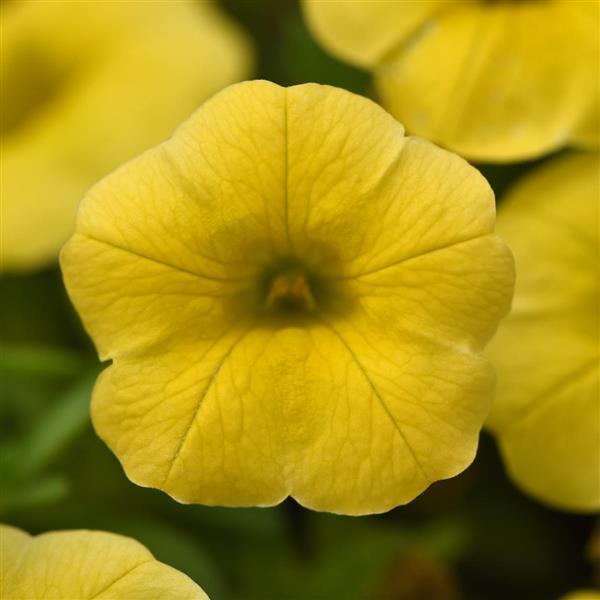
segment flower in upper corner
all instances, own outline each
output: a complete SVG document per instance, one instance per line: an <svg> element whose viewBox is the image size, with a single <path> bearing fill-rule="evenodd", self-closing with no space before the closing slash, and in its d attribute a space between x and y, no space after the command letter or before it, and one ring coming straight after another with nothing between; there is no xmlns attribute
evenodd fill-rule
<svg viewBox="0 0 600 600"><path fill-rule="evenodd" d="M575 511L596 511L600 509L600 453L599 316L600 288L598 274L600 179L599 154L579 153L555 159L524 178L501 204L498 229L514 251L518 274L513 310L489 348L489 355L498 370L497 398L488 425L496 435L509 473L519 486L538 499L560 508Z"/></svg>
<svg viewBox="0 0 600 600"><path fill-rule="evenodd" d="M1 68L2 96L1 133L2 155L0 192L2 196L2 234L0 271L23 271L42 267L56 259L60 248L73 231L77 202L94 182L146 148L167 138L175 126L211 94L249 74L250 49L243 35L208 1L146 2L111 1L79 2L57 0L50 2L13 0L2 5L2 39Z"/></svg>
<svg viewBox="0 0 600 600"><path fill-rule="evenodd" d="M46 600L66 599L131 600L136 599L209 600L202 589L184 574L156 560L148 550L138 542L130 538L102 531L75 530L51 532L33 537L19 529L0 524L0 597L4 600L21 600L25 599Z"/></svg>
<svg viewBox="0 0 600 600"><path fill-rule="evenodd" d="M96 383L91 410L96 430L118 456L132 481L161 489L180 501L228 505L274 505L290 494L306 507L352 514L380 512L411 500L433 481L458 474L472 461L492 393L493 376L480 351L509 307L513 280L512 256L494 233L494 197L484 178L463 160L421 139L403 137L403 127L373 102L337 88L312 84L284 88L263 80L231 86L210 100L164 144L144 154L95 186L81 204L75 233L60 257L67 289L103 360L113 360Z"/></svg>
<svg viewBox="0 0 600 600"><path fill-rule="evenodd" d="M479 161L503 162L539 156L568 144L598 148L600 128L600 14L597 0L386 0L302 0L306 19L316 38L329 50L341 58L373 72L376 86L385 107L404 123L410 132L429 138L460 154Z"/></svg>

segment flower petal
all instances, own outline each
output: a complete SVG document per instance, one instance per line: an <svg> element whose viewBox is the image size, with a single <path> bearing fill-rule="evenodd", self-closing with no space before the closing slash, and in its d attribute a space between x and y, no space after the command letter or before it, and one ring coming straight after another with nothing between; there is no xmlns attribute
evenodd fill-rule
<svg viewBox="0 0 600 600"><path fill-rule="evenodd" d="M165 337L199 333L207 340L219 335L222 327L236 318L235 296L250 276L255 276L263 255L277 252L285 241L284 212L285 195L284 132L285 89L264 81L252 85L244 84L230 88L208 103L180 129L176 138L128 164L93 188L81 205L78 220L78 232L64 248L60 262L69 282L69 294L82 313L84 322L103 357L164 342ZM225 104L229 108L225 114L218 109ZM220 143L221 135L232 143ZM249 132L242 138L239 130Z"/></svg>
<svg viewBox="0 0 600 600"><path fill-rule="evenodd" d="M0 539L2 546L2 577L0 584L1 597L6 600L72 598L142 600L146 598L182 600L207 600L206 594L188 577L172 568L155 560L149 551L133 539L105 532L80 530L52 532L33 537L11 527L0 526ZM3 561L8 556L8 568Z"/></svg>
<svg viewBox="0 0 600 600"><path fill-rule="evenodd" d="M408 334L398 337L373 328L368 318L355 318L350 322L326 323L323 327L310 332L314 345L310 356L303 365L301 381L308 389L307 400L315 396L320 401L311 403L312 413L306 412L306 428L314 434L294 451L295 465L289 477L294 496L301 504L314 509L357 515L383 512L412 500L434 481L454 476L468 466L475 454L481 421L487 412L493 386L493 374L488 363L475 355L459 352ZM304 398L298 397L300 413Z"/></svg>
<svg viewBox="0 0 600 600"><path fill-rule="evenodd" d="M506 237L515 253L518 276L513 312L500 328L489 349L489 354L498 368L499 378L497 399L488 424L497 435L509 472L521 487L548 503L572 510L597 510L600 505L600 425L598 333L598 193L600 178L597 154L575 154L554 160L527 177L510 194L499 215L499 230Z"/></svg>
<svg viewBox="0 0 600 600"><path fill-rule="evenodd" d="M583 118L571 137L574 145L584 150L598 150L600 146L600 68L596 74L596 92L590 96L590 105Z"/></svg>
<svg viewBox="0 0 600 600"><path fill-rule="evenodd" d="M0 556L3 558L0 561L0 583L9 581L16 573L18 569L21 557L29 544L30 536L22 530L6 525L0 525Z"/></svg>
<svg viewBox="0 0 600 600"><path fill-rule="evenodd" d="M409 132L424 136L468 157L486 161L503 161L534 157L566 144L589 105L589 97L596 94L598 43L598 4L582 2L544 2L472 3L448 12L415 43L381 66L376 73L376 82L385 106L406 125Z"/></svg>
<svg viewBox="0 0 600 600"><path fill-rule="evenodd" d="M215 341L162 348L161 353L117 359L101 376L94 392L92 411L95 426L100 435L119 457L128 475L134 482L163 489L181 502L201 502L206 504L251 505L276 504L287 496L280 465L281 458L278 432L285 422L278 419L280 397L273 393L265 395L264 387L283 387L282 381L262 380L256 366L273 332L254 331L247 327L228 331ZM297 350L293 344L279 359L292 364Z"/></svg>
<svg viewBox="0 0 600 600"><path fill-rule="evenodd" d="M509 311L514 278L514 269L512 256L506 245L497 236L489 234L403 260L354 278L351 287L360 299L360 305L374 332L396 330L400 340L404 332L429 338L437 343L461 350L467 349L477 353L485 346L495 332L498 323Z"/></svg>
<svg viewBox="0 0 600 600"><path fill-rule="evenodd" d="M600 600L600 592L595 590L581 590L579 591L572 592L561 598L561 600Z"/></svg>
<svg viewBox="0 0 600 600"><path fill-rule="evenodd" d="M180 349L159 359L116 364L103 373L94 395L94 422L122 461L130 477L137 483L159 487L180 501L232 505L273 505L290 495L309 508L352 514L381 512L413 499L435 480L456 475L473 460L481 422L487 412L493 381L489 365L478 357L404 334L401 342L397 337L367 330L368 318L355 325L325 324L308 329L254 330L233 335L205 360L190 348Z"/></svg>
<svg viewBox="0 0 600 600"><path fill-rule="evenodd" d="M403 137L403 128L381 108L366 99L334 88L309 84L288 89L287 129L288 191L287 211L292 248L300 254L310 254L312 245L329 247L348 276L378 269L401 260L490 233L493 229L495 216L493 193L484 178L464 160L420 139Z"/></svg>
<svg viewBox="0 0 600 600"><path fill-rule="evenodd" d="M437 0L433 2L424 2L420 0L404 0L400 2L391 2L387 0L325 0L305 0L302 4L305 16L313 33L323 44L339 57L363 67L371 67L402 45L407 43L428 25L433 17L459 2L459 0Z"/></svg>

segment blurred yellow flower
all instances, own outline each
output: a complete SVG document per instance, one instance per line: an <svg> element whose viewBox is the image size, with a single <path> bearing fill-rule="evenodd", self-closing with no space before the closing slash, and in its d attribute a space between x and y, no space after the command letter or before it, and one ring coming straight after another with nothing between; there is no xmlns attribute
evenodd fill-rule
<svg viewBox="0 0 600 600"><path fill-rule="evenodd" d="M522 488L539 499L563 509L589 511L600 510L600 494L599 283L599 245L600 163L596 153L579 153L556 159L527 176L508 196L500 211L498 229L514 250L517 267L517 283L513 310L489 348L489 354L498 369L497 398L488 425L496 433L509 473Z"/></svg>
<svg viewBox="0 0 600 600"><path fill-rule="evenodd" d="M456 475L472 461L492 394L493 376L480 351L509 307L513 280L512 256L493 232L495 218L493 194L482 176L462 159L418 138L404 138L402 127L375 103L342 90L313 84L284 88L262 80L233 86L211 99L167 142L125 166L90 190L81 207L75 232L60 258L67 288L103 360L113 359L96 384L92 409L95 428L120 459L130 479L142 485L161 488L180 501L232 505L273 505L290 495L309 508L354 514L380 512L412 499L433 481Z"/></svg>
<svg viewBox="0 0 600 600"><path fill-rule="evenodd" d="M581 590L583 591L578 591L570 593L562 598L562 600L600 600L600 591L588 590Z"/></svg>
<svg viewBox="0 0 600 600"><path fill-rule="evenodd" d="M1 269L10 271L32 269L56 260L60 247L73 231L77 203L91 184L129 158L168 137L175 126L209 96L225 86L248 75L251 51L243 35L209 2L176 1L95 1L91 2L16 0L2 4L2 51L1 55L2 89L1 129L2 156L1 173L2 216Z"/></svg>
<svg viewBox="0 0 600 600"><path fill-rule="evenodd" d="M342 59L373 71L376 86L384 105L413 133L424 136L474 160L502 162L534 157L571 143L597 147L599 142L600 82L600 13L598 0L303 0L307 21L316 38L327 48Z"/></svg>
<svg viewBox="0 0 600 600"><path fill-rule="evenodd" d="M207 600L207 596L198 585L182 573L156 560L146 548L131 538L100 531L77 530L52 532L33 537L19 529L0 524L0 599L8 600L83 600L88 598L111 600L151 599L156 600Z"/></svg>

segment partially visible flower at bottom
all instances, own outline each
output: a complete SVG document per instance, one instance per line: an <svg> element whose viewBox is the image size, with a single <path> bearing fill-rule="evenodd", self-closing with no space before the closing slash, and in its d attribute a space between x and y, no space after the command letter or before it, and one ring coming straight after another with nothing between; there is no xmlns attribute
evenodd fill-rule
<svg viewBox="0 0 600 600"><path fill-rule="evenodd" d="M501 326L487 352L498 370L498 390L488 425L496 435L510 475L525 490L540 500L567 510L596 511L600 509L600 465L599 304L600 300L599 251L600 161L597 153L577 153L554 159L523 179L501 204L497 227L514 251L518 276L512 313Z"/></svg>
<svg viewBox="0 0 600 600"><path fill-rule="evenodd" d="M483 177L462 159L419 138L405 138L402 126L373 102L339 89L311 84L285 88L261 80L232 86L211 99L165 143L127 164L93 188L81 204L76 232L60 257L67 289L103 360L113 360L97 381L91 409L95 428L120 459L129 477L138 484L160 488L180 501L232 505L272 505L291 495L308 508L353 514L381 512L413 499L434 481L459 474L474 459L480 430L492 397L494 374L480 352L509 308L513 283L512 255L494 232L494 195Z"/></svg>
<svg viewBox="0 0 600 600"><path fill-rule="evenodd" d="M6 525L0 525L0 599L7 600L33 599L37 600L76 599L137 600L141 598L156 600L208 600L207 596L200 587L184 574L156 560L148 550L138 542L130 538L102 531L77 530L51 532L32 537L22 530Z"/></svg>
<svg viewBox="0 0 600 600"><path fill-rule="evenodd" d="M572 592L567 595L562 597L561 600L600 600L600 590L581 590L579 591Z"/></svg>

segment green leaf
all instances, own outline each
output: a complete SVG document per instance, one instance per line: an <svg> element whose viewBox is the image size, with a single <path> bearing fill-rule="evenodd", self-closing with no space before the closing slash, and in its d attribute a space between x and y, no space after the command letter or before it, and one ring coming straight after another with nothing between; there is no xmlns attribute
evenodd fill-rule
<svg viewBox="0 0 600 600"><path fill-rule="evenodd" d="M69 489L67 478L57 475L50 475L48 476L10 486L3 486L3 490L0 496L0 514L10 509L19 509L28 508L60 501L65 497Z"/></svg>
<svg viewBox="0 0 600 600"><path fill-rule="evenodd" d="M0 376L12 375L39 376L74 376L80 371L83 365L83 360L74 352L59 348L29 345L0 346Z"/></svg>
<svg viewBox="0 0 600 600"><path fill-rule="evenodd" d="M97 374L95 370L84 376L48 409L23 440L11 446L10 451L5 447L2 453L8 458L19 478L25 479L37 473L47 465L77 436L87 427L90 421L89 414L89 403L94 382Z"/></svg>

